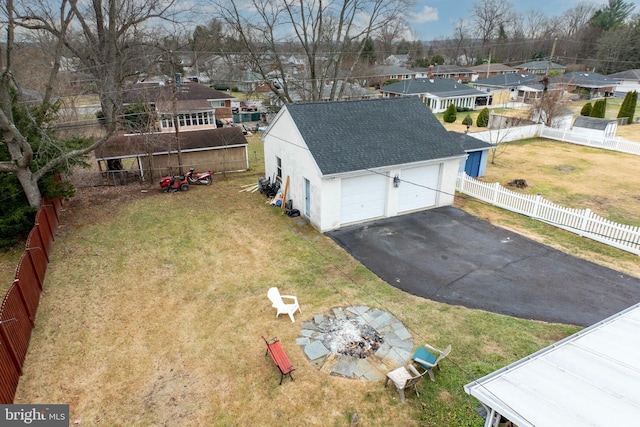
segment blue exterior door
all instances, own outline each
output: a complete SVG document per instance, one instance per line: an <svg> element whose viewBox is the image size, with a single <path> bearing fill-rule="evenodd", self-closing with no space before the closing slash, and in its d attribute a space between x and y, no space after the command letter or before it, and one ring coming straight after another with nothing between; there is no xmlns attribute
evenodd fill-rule
<svg viewBox="0 0 640 427"><path fill-rule="evenodd" d="M468 153L468 157L465 164L465 172L468 176L476 178L479 176L481 162L482 156L482 151L477 151Z"/></svg>

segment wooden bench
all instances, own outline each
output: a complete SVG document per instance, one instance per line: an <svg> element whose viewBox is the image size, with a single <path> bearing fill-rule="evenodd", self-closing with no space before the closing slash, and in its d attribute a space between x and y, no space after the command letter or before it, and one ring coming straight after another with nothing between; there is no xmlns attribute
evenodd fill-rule
<svg viewBox="0 0 640 427"><path fill-rule="evenodd" d="M262 337L267 347L267 351L265 355L269 354L276 365L280 371L281 375L280 384L281 386L282 381L285 376L289 376L293 382L292 373L295 369L291 363L282 346L281 343L277 338L273 338L271 341L267 341L264 337Z"/></svg>

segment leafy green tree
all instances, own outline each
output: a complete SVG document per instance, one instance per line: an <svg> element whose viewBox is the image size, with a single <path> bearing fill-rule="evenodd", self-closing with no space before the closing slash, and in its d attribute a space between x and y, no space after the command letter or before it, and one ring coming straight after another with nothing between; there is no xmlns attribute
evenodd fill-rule
<svg viewBox="0 0 640 427"><path fill-rule="evenodd" d="M590 102L588 102L584 104L580 112L581 117L582 116L586 116L587 117L591 115L591 113L593 106Z"/></svg>
<svg viewBox="0 0 640 427"><path fill-rule="evenodd" d="M472 118L469 114L463 119L462 124L468 126L472 126L473 124L473 120Z"/></svg>
<svg viewBox="0 0 640 427"><path fill-rule="evenodd" d="M485 107L483 110L481 110L476 120L476 126L481 127L486 127L488 126L489 118L489 109Z"/></svg>
<svg viewBox="0 0 640 427"><path fill-rule="evenodd" d="M606 110L606 99L598 99L594 104L590 114L590 117L599 118L605 118Z"/></svg>
<svg viewBox="0 0 640 427"><path fill-rule="evenodd" d="M457 110L455 105L454 104L450 104L448 108L446 110L443 115L443 118L444 122L449 123L453 123L456 121L457 115Z"/></svg>

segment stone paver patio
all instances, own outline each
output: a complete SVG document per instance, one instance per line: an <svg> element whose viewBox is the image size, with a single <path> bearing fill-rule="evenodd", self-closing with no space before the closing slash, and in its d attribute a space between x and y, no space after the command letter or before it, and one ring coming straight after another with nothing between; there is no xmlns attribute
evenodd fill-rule
<svg viewBox="0 0 640 427"><path fill-rule="evenodd" d="M301 333L295 342L302 347L306 356L321 372L361 380L381 380L386 377L386 373L403 365L410 359L414 346L412 336L403 324L394 316L387 312L366 306L350 306L345 308L333 308L330 314L317 314L309 321L303 323ZM373 329L381 339L376 345L380 345L369 355L363 358L342 353L330 344L328 349L326 343L331 341L331 334L340 336L340 331L335 330L336 321L358 325L368 330Z"/></svg>

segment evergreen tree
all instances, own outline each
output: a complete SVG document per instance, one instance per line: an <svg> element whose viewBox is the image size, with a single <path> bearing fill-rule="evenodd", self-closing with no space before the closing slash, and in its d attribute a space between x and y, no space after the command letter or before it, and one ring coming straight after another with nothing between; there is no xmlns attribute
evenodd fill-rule
<svg viewBox="0 0 640 427"><path fill-rule="evenodd" d="M364 42L364 46L362 50L361 56L370 66L376 63L377 58L375 50L375 45L374 41L371 37L367 37Z"/></svg>
<svg viewBox="0 0 640 427"><path fill-rule="evenodd" d="M631 123L632 122L635 115L638 97L638 95L637 91L633 91L629 108L629 123Z"/></svg>
<svg viewBox="0 0 640 427"><path fill-rule="evenodd" d="M633 118L635 114L635 108L637 100L637 94L636 90L631 92L627 92L618 113L617 118L624 118L624 117L628 118L628 123L633 123Z"/></svg>
<svg viewBox="0 0 640 427"><path fill-rule="evenodd" d="M605 118L606 110L606 99L598 99L594 104L590 114L590 117L601 118Z"/></svg>
<svg viewBox="0 0 640 427"><path fill-rule="evenodd" d="M449 123L453 123L456 121L457 117L457 110L455 105L454 104L450 104L446 111L444 112L443 117L444 122Z"/></svg>
<svg viewBox="0 0 640 427"><path fill-rule="evenodd" d="M580 115L583 116L589 117L591 113L593 106L589 101L588 103L584 104L580 112Z"/></svg>
<svg viewBox="0 0 640 427"><path fill-rule="evenodd" d="M476 120L476 126L481 127L486 127L488 126L489 118L489 109L485 107L479 114Z"/></svg>
<svg viewBox="0 0 640 427"><path fill-rule="evenodd" d="M462 124L468 126L474 125L473 124L473 120L469 114L463 119Z"/></svg>

